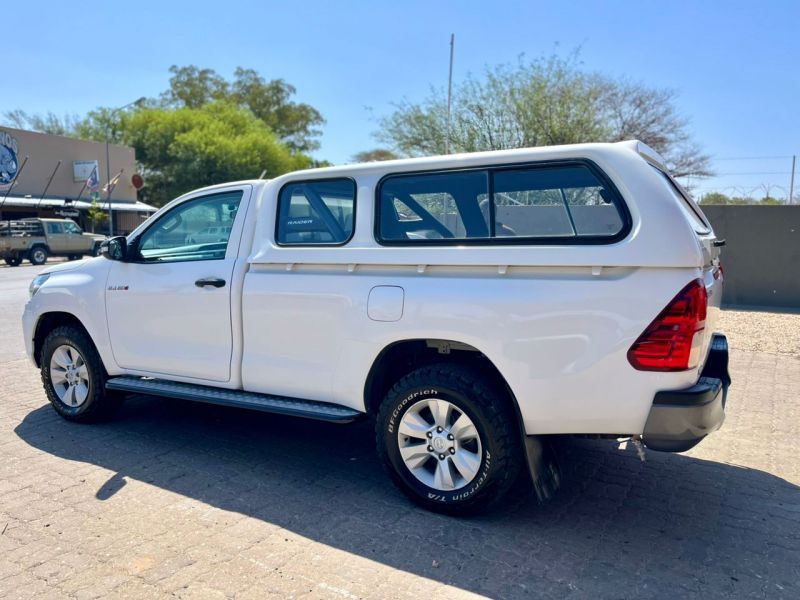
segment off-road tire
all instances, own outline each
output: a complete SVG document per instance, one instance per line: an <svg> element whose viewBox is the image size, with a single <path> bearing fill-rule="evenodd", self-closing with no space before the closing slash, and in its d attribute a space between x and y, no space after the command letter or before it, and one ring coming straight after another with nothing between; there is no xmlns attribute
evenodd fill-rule
<svg viewBox="0 0 800 600"><path fill-rule="evenodd" d="M43 246L40 245L32 247L30 251L28 257L31 264L36 265L43 265L47 262L48 254L48 250Z"/></svg>
<svg viewBox="0 0 800 600"><path fill-rule="evenodd" d="M56 328L48 334L42 346L40 362L42 382L47 396L55 411L66 420L78 422L96 422L110 418L122 402L123 395L105 391L106 373L93 342L83 330L74 326L68 325ZM70 345L79 352L88 370L89 389L87 399L79 407L72 407L66 404L59 398L51 379L50 366L53 353L62 345Z"/></svg>
<svg viewBox="0 0 800 600"><path fill-rule="evenodd" d="M16 267L20 265L22 261L21 259L17 257L12 257L14 258L8 258L4 259L7 265L12 267Z"/></svg>
<svg viewBox="0 0 800 600"><path fill-rule="evenodd" d="M524 451L514 409L507 393L475 370L461 365L443 363L422 367L401 378L388 392L382 402L376 417L376 438L378 454L395 484L412 500L426 509L452 515L467 515L482 512L499 502L513 486L524 465ZM398 428L404 413L422 398L447 400L471 419L479 434L482 446L481 464L474 479L462 487L449 491L441 491L427 486L412 473L403 460L398 439Z"/></svg>

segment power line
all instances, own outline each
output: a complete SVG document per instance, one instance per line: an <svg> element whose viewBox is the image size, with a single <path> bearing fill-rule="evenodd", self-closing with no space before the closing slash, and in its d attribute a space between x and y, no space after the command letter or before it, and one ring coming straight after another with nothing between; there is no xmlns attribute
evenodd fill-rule
<svg viewBox="0 0 800 600"><path fill-rule="evenodd" d="M719 173L713 175L714 177L729 176L744 175L742 176L757 175L791 175L792 171L786 171L784 172L741 172Z"/></svg>
<svg viewBox="0 0 800 600"><path fill-rule="evenodd" d="M712 158L712 160L717 160L722 161L729 160L727 161L744 160L770 160L787 159L791 159L793 155L782 155L780 156L761 156L739 157L730 157Z"/></svg>

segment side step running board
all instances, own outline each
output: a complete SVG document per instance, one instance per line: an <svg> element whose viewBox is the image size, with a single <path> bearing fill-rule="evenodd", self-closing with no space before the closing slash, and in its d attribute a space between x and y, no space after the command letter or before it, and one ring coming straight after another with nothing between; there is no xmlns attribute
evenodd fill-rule
<svg viewBox="0 0 800 600"><path fill-rule="evenodd" d="M328 403L234 390L142 377L122 376L109 379L106 384L106 389L110 390L167 397L256 410L272 413L343 423L352 421L363 414L350 408Z"/></svg>

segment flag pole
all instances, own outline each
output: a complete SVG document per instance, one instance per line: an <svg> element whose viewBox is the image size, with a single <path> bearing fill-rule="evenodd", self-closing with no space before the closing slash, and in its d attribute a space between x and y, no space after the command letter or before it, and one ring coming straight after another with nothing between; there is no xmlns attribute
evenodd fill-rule
<svg viewBox="0 0 800 600"><path fill-rule="evenodd" d="M86 188L89 180L90 180L92 176L95 172L97 168L97 166L95 166L88 179L84 181L84 183L75 201L75 202L79 202L83 192Z"/></svg>

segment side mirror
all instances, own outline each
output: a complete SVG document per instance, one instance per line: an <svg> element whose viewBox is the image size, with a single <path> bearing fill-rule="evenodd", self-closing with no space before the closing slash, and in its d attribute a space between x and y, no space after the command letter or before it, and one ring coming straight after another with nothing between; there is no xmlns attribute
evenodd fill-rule
<svg viewBox="0 0 800 600"><path fill-rule="evenodd" d="M125 262L128 254L127 239L123 236L116 236L102 242L99 249L99 254L110 260Z"/></svg>

